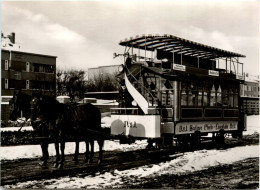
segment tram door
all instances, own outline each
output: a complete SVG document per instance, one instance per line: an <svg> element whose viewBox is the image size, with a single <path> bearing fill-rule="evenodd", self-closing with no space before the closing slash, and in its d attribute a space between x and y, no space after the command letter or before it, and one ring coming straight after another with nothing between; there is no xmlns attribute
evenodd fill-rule
<svg viewBox="0 0 260 190"><path fill-rule="evenodd" d="M174 114L175 98L174 82L166 79L161 79L161 97L162 109L161 113L162 117L162 120L166 122L169 121L169 122L173 121Z"/></svg>

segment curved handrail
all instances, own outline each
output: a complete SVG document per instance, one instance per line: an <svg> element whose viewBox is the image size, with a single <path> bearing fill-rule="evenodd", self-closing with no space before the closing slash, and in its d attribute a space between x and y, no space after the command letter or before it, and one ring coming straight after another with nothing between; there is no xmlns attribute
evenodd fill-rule
<svg viewBox="0 0 260 190"><path fill-rule="evenodd" d="M141 88L142 86L145 90L146 91L151 95L153 99L159 99L153 95L149 90L150 89L148 89L136 79L134 75L131 73L127 67L126 65L125 67L127 71L136 82L141 85Z"/></svg>
<svg viewBox="0 0 260 190"><path fill-rule="evenodd" d="M134 99L145 114L148 114L148 110L149 104L145 98L140 94L130 82L125 72L125 81L126 87L131 95Z"/></svg>

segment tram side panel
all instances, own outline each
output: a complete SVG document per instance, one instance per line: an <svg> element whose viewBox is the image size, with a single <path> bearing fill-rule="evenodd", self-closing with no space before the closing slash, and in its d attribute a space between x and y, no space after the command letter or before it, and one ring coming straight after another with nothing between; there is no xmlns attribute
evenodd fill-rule
<svg viewBox="0 0 260 190"><path fill-rule="evenodd" d="M111 124L111 134L117 136L130 136L140 138L159 138L161 135L161 122L160 115L135 115L125 114L127 115L121 114L111 114L111 120L113 121Z"/></svg>
<svg viewBox="0 0 260 190"><path fill-rule="evenodd" d="M222 131L226 133L237 134L242 137L242 131L246 131L246 117L243 113L240 103L238 102L239 92L239 85L233 84L230 81L229 84L221 83L214 84L214 81L201 82L211 86L205 87L200 84L201 90L196 92L196 97L193 93L191 88L187 88L187 80L185 84L182 80L179 84L180 88L178 89L179 93L178 102L176 105L175 119L174 132L175 135L181 135L192 134L198 131L201 133L216 133ZM192 102L192 98L197 98L197 101ZM190 84L194 85L194 81ZM196 105L193 103L196 102Z"/></svg>

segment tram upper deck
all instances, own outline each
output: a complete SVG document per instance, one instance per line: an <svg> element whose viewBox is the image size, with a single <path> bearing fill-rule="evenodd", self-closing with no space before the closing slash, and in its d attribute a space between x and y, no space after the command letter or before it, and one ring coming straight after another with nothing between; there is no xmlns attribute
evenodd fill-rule
<svg viewBox="0 0 260 190"><path fill-rule="evenodd" d="M142 35L123 40L119 44L125 47L125 55L127 54L128 58L130 58L132 62L136 62L141 63L150 67L161 68L165 75L168 72L169 75L172 71L185 71L188 73L193 73L209 75L215 76L219 76L219 74L227 77L227 75L223 75L223 73L227 73L235 75L237 79L243 79L243 63L239 62L239 57L245 57L245 55L224 50L205 45L195 42L191 41L171 35L165 35L161 36L157 35ZM208 72L198 70L193 68L208 70ZM130 65L130 60L125 63Z"/></svg>

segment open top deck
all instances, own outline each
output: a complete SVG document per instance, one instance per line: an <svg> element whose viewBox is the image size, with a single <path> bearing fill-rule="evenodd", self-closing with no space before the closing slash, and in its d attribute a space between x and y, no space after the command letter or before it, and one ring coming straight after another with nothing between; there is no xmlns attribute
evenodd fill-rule
<svg viewBox="0 0 260 190"><path fill-rule="evenodd" d="M158 35L145 35L133 37L124 40L119 43L120 45L135 48L141 49L149 51L160 50L168 52L172 52L181 54L185 55L196 56L198 57L211 59L229 57L245 57L245 55L224 50L206 45L181 38L171 35L166 35L166 34L162 36Z"/></svg>
<svg viewBox="0 0 260 190"><path fill-rule="evenodd" d="M239 62L239 58L243 58L247 56L241 54L228 51L217 48L199 43L181 38L172 35L163 35L146 35L131 37L128 39L122 40L119 44L126 47L125 52L130 57L135 61L145 61L150 66L157 67L161 61L161 68L168 69L178 68L183 70L183 66L177 66L182 65L194 67L202 69L211 70L222 72L235 74L240 76L243 75L243 63Z"/></svg>

